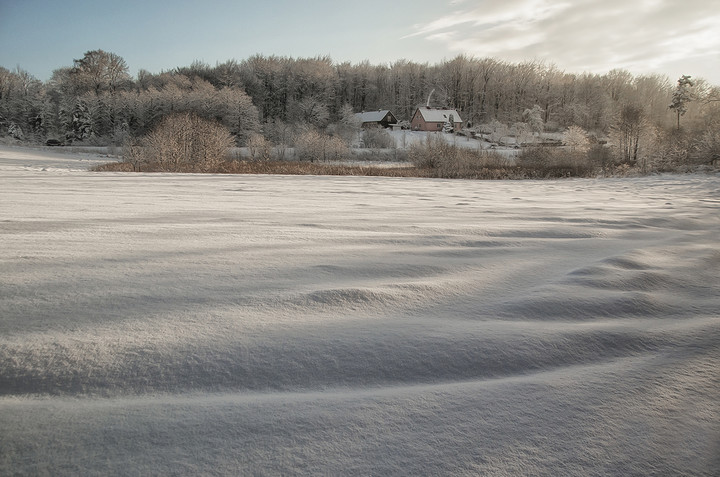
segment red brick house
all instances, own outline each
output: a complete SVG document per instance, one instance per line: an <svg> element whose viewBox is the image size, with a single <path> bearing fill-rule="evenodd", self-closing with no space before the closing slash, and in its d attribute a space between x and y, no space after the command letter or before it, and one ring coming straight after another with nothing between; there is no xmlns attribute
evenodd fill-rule
<svg viewBox="0 0 720 477"><path fill-rule="evenodd" d="M462 121L458 112L454 109L433 108L425 106L417 108L411 120L411 129L417 131L442 131L444 126L448 121L452 120L454 131L462 130Z"/></svg>

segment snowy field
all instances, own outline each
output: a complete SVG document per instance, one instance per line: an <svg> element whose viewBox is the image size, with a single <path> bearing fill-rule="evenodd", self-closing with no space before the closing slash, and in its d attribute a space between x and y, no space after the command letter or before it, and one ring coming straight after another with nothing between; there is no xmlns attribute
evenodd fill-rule
<svg viewBox="0 0 720 477"><path fill-rule="evenodd" d="M90 173L87 165L108 159L0 146L0 475L536 475L674 475L717 476L720 460L720 175L667 176L631 179L496 182L382 178Z"/></svg>

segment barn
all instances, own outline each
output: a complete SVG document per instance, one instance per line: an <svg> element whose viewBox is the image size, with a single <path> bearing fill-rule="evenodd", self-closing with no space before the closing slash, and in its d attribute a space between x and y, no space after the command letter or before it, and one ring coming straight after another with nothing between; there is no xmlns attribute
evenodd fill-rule
<svg viewBox="0 0 720 477"><path fill-rule="evenodd" d="M444 129L445 124L451 121L455 131L462 129L462 120L456 109L433 108L424 106L418 108L413 115L411 122L411 126L412 130L421 131L440 131Z"/></svg>
<svg viewBox="0 0 720 477"><path fill-rule="evenodd" d="M363 128L378 127L387 128L398 122L395 116L388 110L376 110L378 111L373 111L357 113L354 115Z"/></svg>

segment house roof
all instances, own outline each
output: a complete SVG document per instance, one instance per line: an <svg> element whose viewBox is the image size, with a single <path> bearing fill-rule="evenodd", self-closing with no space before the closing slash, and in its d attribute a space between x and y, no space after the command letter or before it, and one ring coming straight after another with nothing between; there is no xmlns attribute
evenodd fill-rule
<svg viewBox="0 0 720 477"><path fill-rule="evenodd" d="M426 122L447 122L451 114L455 123L462 122L462 120L458 112L454 109L440 109L424 107L417 108L418 110L423 117Z"/></svg>
<svg viewBox="0 0 720 477"><path fill-rule="evenodd" d="M360 121L361 123L374 122L381 122L390 111L388 110L379 110L377 111L373 111L357 113L355 115Z"/></svg>

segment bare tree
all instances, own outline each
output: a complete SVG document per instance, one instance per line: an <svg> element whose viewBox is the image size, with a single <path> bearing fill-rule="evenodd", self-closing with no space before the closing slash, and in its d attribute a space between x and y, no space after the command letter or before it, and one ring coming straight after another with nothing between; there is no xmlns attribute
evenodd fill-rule
<svg viewBox="0 0 720 477"><path fill-rule="evenodd" d="M641 135L646 122L643 110L640 106L629 104L623 107L616 125L614 127L614 131L616 135L621 161L628 163L633 163L637 162Z"/></svg>
<svg viewBox="0 0 720 477"><path fill-rule="evenodd" d="M306 97L299 101L291 103L289 107L292 121L322 128L327 125L330 117L328 108L321 99L313 97Z"/></svg>
<svg viewBox="0 0 720 477"><path fill-rule="evenodd" d="M704 102L707 104L711 103L720 102L720 86L714 86L710 88L709 89L705 96Z"/></svg>
<svg viewBox="0 0 720 477"><path fill-rule="evenodd" d="M483 59L478 62L478 68L476 77L482 86L475 92L475 96L479 97L480 103L474 116L471 120L478 120L483 121L489 118L488 117L489 89L491 80L498 68L498 62L492 59Z"/></svg>
<svg viewBox="0 0 720 477"><path fill-rule="evenodd" d="M79 93L83 91L93 91L96 95L106 90L113 92L123 83L130 80L127 64L124 59L113 53L109 53L102 50L95 50L86 52L82 59L74 60L74 66L71 71L71 75L74 80Z"/></svg>

